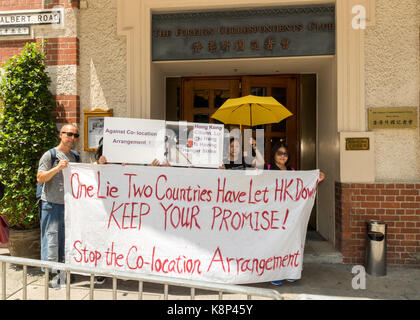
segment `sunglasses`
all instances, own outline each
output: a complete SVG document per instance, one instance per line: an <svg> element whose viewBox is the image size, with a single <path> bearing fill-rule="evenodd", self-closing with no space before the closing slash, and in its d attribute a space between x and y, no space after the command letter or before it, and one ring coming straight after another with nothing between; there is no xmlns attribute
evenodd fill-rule
<svg viewBox="0 0 420 320"><path fill-rule="evenodd" d="M69 137L75 136L73 137L78 138L79 138L80 135L78 133L66 132L62 132L60 133L65 134Z"/></svg>
<svg viewBox="0 0 420 320"><path fill-rule="evenodd" d="M288 153L286 151L286 153L279 151L277 151L276 154L278 156L283 156L288 157Z"/></svg>

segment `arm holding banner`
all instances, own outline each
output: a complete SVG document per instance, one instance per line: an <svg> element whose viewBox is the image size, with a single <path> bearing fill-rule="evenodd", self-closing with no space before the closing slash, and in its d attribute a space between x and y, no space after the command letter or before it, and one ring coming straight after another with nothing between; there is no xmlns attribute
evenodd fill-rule
<svg viewBox="0 0 420 320"><path fill-rule="evenodd" d="M40 183L44 183L50 181L57 173L61 171L68 166L69 162L66 160L60 160L57 166L50 169L51 170L43 171L38 171L37 176L37 182Z"/></svg>
<svg viewBox="0 0 420 320"><path fill-rule="evenodd" d="M252 166L252 167L263 168L264 166L264 158L261 153L256 147L256 143L255 139L251 137L250 140L251 146L256 155L256 159L253 161Z"/></svg>

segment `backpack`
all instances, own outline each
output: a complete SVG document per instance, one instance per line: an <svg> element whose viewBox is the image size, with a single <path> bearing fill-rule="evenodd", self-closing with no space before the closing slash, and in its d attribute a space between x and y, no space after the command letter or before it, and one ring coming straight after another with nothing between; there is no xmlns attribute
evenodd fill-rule
<svg viewBox="0 0 420 320"><path fill-rule="evenodd" d="M40 203L40 199L42 194L43 185L45 185L42 183L37 183L36 197L38 205ZM57 158L56 155L56 150L57 149L53 148L49 150L49 151L51 155L51 166L53 166ZM76 162L80 162L80 157L78 153L76 151L72 150L71 151L76 158Z"/></svg>

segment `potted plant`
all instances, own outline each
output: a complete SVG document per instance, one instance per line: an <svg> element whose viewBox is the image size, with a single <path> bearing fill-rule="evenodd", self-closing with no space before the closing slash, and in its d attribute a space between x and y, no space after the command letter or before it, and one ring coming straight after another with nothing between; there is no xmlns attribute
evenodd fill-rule
<svg viewBox="0 0 420 320"><path fill-rule="evenodd" d="M45 54L42 49L42 43L31 43L26 44L22 52L6 61L3 65L3 72L0 84L0 179L5 186L5 194L0 203L0 214L4 215L10 226L9 249L11 255L16 256L39 259L40 253L39 215L36 201L37 171L39 159L45 151L57 145L58 139L58 133L52 111L55 105L55 100L48 88L50 80L46 71L45 60Z"/></svg>

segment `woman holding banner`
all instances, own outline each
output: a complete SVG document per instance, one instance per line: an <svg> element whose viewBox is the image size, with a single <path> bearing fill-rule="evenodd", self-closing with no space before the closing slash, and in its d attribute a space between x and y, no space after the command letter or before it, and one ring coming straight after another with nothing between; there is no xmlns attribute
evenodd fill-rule
<svg viewBox="0 0 420 320"><path fill-rule="evenodd" d="M266 170L296 170L289 166L289 153L288 148L286 144L281 142L274 145L272 149L271 163L266 166ZM279 286L283 284L282 280L272 281L272 284ZM324 180L325 176L324 172L320 172L319 182ZM295 279L286 279L290 282L295 282Z"/></svg>
<svg viewBox="0 0 420 320"><path fill-rule="evenodd" d="M271 163L267 165L266 169L269 170L294 170L296 169L290 167L289 164L289 153L287 145L284 143L278 143L273 146L271 159ZM322 172L320 172L319 182L323 181L326 175Z"/></svg>

